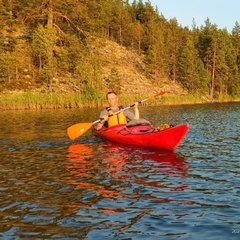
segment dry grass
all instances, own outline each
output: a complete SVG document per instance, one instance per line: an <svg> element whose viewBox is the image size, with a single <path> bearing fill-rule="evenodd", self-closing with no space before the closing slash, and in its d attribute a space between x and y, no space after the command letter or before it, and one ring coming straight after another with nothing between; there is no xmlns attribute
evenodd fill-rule
<svg viewBox="0 0 240 240"><path fill-rule="evenodd" d="M49 109L72 108L82 108L87 107L91 108L96 107L105 107L107 104L104 94L96 96L87 96L76 94L70 94L48 93L24 92L15 92L13 93L1 94L0 101L0 110L12 110L35 109ZM229 102L240 101L240 97L232 97L226 96L216 100L212 101L204 97L192 95L188 95L176 96L166 94L162 96L154 98L142 104L145 105L153 106L164 105L168 105L191 104L198 104L210 102ZM135 102L142 100L150 96L128 95L120 95L119 97L121 105L126 106L130 105Z"/></svg>

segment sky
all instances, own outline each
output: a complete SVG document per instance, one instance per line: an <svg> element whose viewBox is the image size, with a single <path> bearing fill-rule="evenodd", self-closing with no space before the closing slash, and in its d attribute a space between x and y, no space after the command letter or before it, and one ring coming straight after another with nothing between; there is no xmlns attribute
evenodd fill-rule
<svg viewBox="0 0 240 240"><path fill-rule="evenodd" d="M216 24L219 29L227 28L228 31L231 32L236 22L240 23L240 0L143 0L143 2L149 1L154 8L157 6L159 14L161 14L168 20L175 18L177 19L179 25L183 27L187 27L192 28L193 19L195 20L196 26L200 27L201 25L205 26L205 21L208 17L211 24Z"/></svg>

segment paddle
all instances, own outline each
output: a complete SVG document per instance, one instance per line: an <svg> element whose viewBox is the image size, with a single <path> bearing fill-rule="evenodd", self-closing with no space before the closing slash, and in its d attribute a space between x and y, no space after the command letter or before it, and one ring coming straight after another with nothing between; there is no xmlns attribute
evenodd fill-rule
<svg viewBox="0 0 240 240"><path fill-rule="evenodd" d="M89 123L81 123L75 124L67 128L67 132L68 136L71 140L73 140L81 136L82 135L92 127L92 125L94 125L104 119L100 118L99 119L93 122ZM149 97L138 102L140 104L152 98L154 98L158 96L160 96L166 93L167 92L163 91L155 95ZM131 105L116 112L114 112L112 116L117 114L123 111L125 111L134 106L135 104L135 103Z"/></svg>

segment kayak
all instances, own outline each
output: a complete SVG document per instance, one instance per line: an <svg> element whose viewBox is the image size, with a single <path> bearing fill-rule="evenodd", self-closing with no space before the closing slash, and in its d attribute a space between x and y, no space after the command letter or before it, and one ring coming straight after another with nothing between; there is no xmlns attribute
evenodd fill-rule
<svg viewBox="0 0 240 240"><path fill-rule="evenodd" d="M174 150L182 141L187 133L189 129L189 123L184 124L175 126L170 126L162 130L155 127L151 125L141 126L143 125L133 126L127 127L126 124L122 124L114 126L107 128L102 128L101 130L97 130L93 128L93 134L98 137L111 141L125 144L142 146L170 150Z"/></svg>

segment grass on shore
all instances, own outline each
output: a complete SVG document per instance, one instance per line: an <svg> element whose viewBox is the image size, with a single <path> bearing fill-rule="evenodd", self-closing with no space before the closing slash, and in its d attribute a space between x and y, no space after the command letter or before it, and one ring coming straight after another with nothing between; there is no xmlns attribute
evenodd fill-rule
<svg viewBox="0 0 240 240"><path fill-rule="evenodd" d="M94 107L101 106L105 100L101 96L93 98L92 101L86 99L85 101L84 96L77 94L69 94L49 93L27 92L18 92L12 93L1 94L0 101L0 110L12 110L35 109L50 109L71 108Z"/></svg>
<svg viewBox="0 0 240 240"><path fill-rule="evenodd" d="M78 94L69 94L49 93L27 92L17 92L13 93L6 93L0 95L0 110L12 110L35 109L56 109L65 108L102 107L106 106L107 103L105 98L105 94L100 95L96 95L86 96ZM164 105L194 104L212 102L227 102L240 101L240 96L233 98L234 97L225 96L218 99L214 99L214 101L211 101L205 97L193 95L174 96L166 94L166 95L154 98L144 103L151 106ZM126 106L149 97L150 96L119 95L119 101L121 105Z"/></svg>

